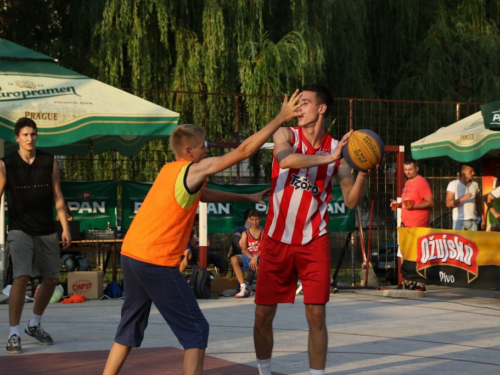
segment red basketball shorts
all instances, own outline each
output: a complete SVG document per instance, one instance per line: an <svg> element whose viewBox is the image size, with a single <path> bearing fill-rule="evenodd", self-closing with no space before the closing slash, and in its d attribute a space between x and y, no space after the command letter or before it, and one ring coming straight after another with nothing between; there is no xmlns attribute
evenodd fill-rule
<svg viewBox="0 0 500 375"><path fill-rule="evenodd" d="M264 238L257 278L255 304L272 305L279 303L294 303L298 277L303 285L304 304L325 304L329 301L330 291L330 247L328 235L324 235L305 245L296 245L286 244L266 236Z"/></svg>

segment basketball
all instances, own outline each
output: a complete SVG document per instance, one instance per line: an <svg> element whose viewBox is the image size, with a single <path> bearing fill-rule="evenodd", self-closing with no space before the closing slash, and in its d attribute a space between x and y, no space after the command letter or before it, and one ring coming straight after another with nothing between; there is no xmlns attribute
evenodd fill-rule
<svg viewBox="0 0 500 375"><path fill-rule="evenodd" d="M361 130L354 131L349 138L347 144L343 149L343 157L350 166L355 170L365 172L375 168L379 164L380 164L385 154L385 147L383 142L379 135L372 131L367 129L359 129Z"/></svg>

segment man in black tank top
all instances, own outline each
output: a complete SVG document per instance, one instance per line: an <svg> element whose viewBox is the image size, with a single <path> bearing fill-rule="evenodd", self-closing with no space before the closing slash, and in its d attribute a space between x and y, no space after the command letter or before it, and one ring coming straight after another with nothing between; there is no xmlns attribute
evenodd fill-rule
<svg viewBox="0 0 500 375"><path fill-rule="evenodd" d="M8 208L9 231L7 239L13 265L13 275L14 279L9 296L9 317L10 331L5 351L11 354L21 354L20 322L28 283L31 277L42 276L42 283L36 296L32 314L25 328L25 333L33 337L42 345L52 345L53 341L50 335L40 325L42 315L53 294L55 288L59 281L59 240L54 226L53 209L54 206L63 229L61 237L64 249L70 246L71 240L64 198L60 187L59 172L53 155L36 149L37 133L36 123L28 118L20 118L15 125L15 138L19 145L19 150L5 157L0 160L0 196L5 191Z"/></svg>

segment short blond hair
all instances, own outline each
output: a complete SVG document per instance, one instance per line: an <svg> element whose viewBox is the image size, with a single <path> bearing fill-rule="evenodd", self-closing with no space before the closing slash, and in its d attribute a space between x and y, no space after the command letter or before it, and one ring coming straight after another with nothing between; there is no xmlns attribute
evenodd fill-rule
<svg viewBox="0 0 500 375"><path fill-rule="evenodd" d="M191 124L184 124L176 127L172 132L170 136L170 144L171 148L175 155L181 155L185 147L188 146L194 147L200 141L204 138L206 134L205 130L201 127L197 125Z"/></svg>

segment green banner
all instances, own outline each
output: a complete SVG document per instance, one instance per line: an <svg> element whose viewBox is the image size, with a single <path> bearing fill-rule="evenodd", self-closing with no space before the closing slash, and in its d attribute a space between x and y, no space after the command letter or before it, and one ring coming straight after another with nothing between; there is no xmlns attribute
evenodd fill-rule
<svg viewBox="0 0 500 375"><path fill-rule="evenodd" d="M262 216L261 226L265 225L268 206L268 197L264 197L265 205L243 202L219 203L207 203L207 212L208 220L207 229L209 234L228 233L233 233L235 228L245 225L244 214L247 209L256 209L260 211ZM271 187L269 184L263 185L221 185L209 183L206 186L211 189L240 194L250 194L262 191Z"/></svg>
<svg viewBox="0 0 500 375"><path fill-rule="evenodd" d="M152 185L151 183L142 183L126 181L121 181L122 191L121 199L122 215L121 225L123 233L128 230L134 217L141 205L149 190Z"/></svg>
<svg viewBox="0 0 500 375"><path fill-rule="evenodd" d="M207 207L208 219L208 233L232 233L235 227L244 225L243 215L247 208L256 209L261 212L262 216L261 226L265 225L268 208L268 199L266 196L265 201L265 205L241 202L225 203L208 203ZM334 186L330 203L328 205L328 210L330 218L328 226L330 232L347 232L354 231L355 225L355 210L350 210L345 206L340 186ZM269 185L220 185L209 183L207 187L218 190L242 194L255 193L271 187Z"/></svg>
<svg viewBox="0 0 500 375"><path fill-rule="evenodd" d="M486 104L480 106L485 128L492 130L500 130L500 101L490 103Z"/></svg>
<svg viewBox="0 0 500 375"><path fill-rule="evenodd" d="M244 225L244 212L248 209L258 209L262 214L262 226L264 226L268 208L268 200L266 196L265 201L266 205L242 202L222 203L207 203L208 227L208 234L233 233L234 228ZM330 216L330 220L328 226L330 232L349 232L354 231L355 223L355 210L351 210L346 207L344 203L340 187L334 186L331 202L328 205L328 211ZM127 230L149 189L152 184L122 181L122 230ZM270 187L270 185L221 185L208 183L207 187L213 189L228 192L243 194L249 194L259 192Z"/></svg>
<svg viewBox="0 0 500 375"><path fill-rule="evenodd" d="M67 205L70 209L73 215L73 220L80 222L80 230L85 231L91 229L106 229L109 221L114 229L117 224L117 181L112 181L95 181L75 182L61 181L61 189Z"/></svg>

